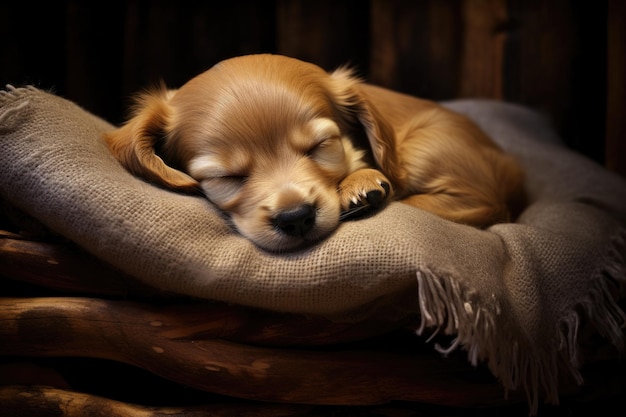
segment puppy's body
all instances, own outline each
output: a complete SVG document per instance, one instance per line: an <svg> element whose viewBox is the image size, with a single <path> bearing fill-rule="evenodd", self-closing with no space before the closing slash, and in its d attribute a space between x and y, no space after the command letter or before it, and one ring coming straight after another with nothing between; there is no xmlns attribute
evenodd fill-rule
<svg viewBox="0 0 626 417"><path fill-rule="evenodd" d="M470 120L431 102L363 83L344 68L328 74L317 66L294 59L275 55L249 55L224 61L190 81L178 90L156 90L139 96L133 117L122 127L104 136L113 153L131 172L168 188L187 191L201 189L208 198L231 217L234 224L241 233L263 248L274 251L294 249L319 240L331 233L339 224L340 214L364 207L376 208L393 198L434 213L446 219L479 227L510 220L512 206L520 204L523 198L523 173L513 158L505 154Z"/></svg>

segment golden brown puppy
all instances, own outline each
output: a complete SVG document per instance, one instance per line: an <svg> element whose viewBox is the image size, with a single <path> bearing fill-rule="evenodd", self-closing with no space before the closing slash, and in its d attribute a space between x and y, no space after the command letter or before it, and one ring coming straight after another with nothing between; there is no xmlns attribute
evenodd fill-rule
<svg viewBox="0 0 626 417"><path fill-rule="evenodd" d="M138 96L132 118L122 127L106 134L105 139L113 153L132 173L170 189L185 191L201 190L209 200L230 216L239 232L261 247L273 251L284 251L301 247L326 237L338 227L341 215L348 216L363 208L376 208L393 198L453 221L481 227L511 219L510 207L519 203L523 197L523 173L515 160L504 153L469 119L431 102L363 83L344 67L329 74L315 65L279 55L261 54L228 59L196 77L177 90L157 89Z"/></svg>

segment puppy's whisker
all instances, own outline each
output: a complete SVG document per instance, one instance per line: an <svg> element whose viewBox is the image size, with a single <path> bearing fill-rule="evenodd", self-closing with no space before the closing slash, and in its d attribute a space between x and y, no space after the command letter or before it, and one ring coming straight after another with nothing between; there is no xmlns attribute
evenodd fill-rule
<svg viewBox="0 0 626 417"><path fill-rule="evenodd" d="M364 205L356 206L348 210L341 212L341 213L339 217L340 221L344 221L352 219L357 217L361 214L366 214L364 213L369 212L370 206L366 204L367 205Z"/></svg>

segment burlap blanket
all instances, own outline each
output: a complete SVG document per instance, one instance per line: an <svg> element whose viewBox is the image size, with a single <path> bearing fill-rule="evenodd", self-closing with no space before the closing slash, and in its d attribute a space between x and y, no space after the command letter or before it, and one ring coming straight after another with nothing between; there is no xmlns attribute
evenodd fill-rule
<svg viewBox="0 0 626 417"><path fill-rule="evenodd" d="M593 162L564 148L546 120L526 108L499 102L468 100L445 103L475 119L503 148L519 157L527 171L531 204L515 224L500 224L483 231L446 221L396 202L372 217L343 223L334 235L308 250L283 255L267 254L234 232L206 199L162 190L129 175L109 153L99 134L112 126L61 97L37 89L8 87L0 93L0 197L103 260L154 287L186 295L279 311L327 316L336 319L363 319L371 315L401 316L410 311L422 313L420 333L442 332L456 336L452 345L441 349L465 348L472 363L484 361L507 389L525 388L533 411L541 398L556 402L560 367L579 379L577 330L582 319L592 323L600 334L622 349L624 316L615 300L626 281L626 249L624 226L626 222L626 182Z"/></svg>

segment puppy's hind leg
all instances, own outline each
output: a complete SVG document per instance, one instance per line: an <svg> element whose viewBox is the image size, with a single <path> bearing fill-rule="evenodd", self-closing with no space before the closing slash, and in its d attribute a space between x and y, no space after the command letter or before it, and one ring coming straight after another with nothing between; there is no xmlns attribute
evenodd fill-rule
<svg viewBox="0 0 626 417"><path fill-rule="evenodd" d="M445 219L459 223L481 228L497 223L506 222L510 221L510 214L505 204L499 204L494 201L490 203L469 198L465 195L455 195L444 193L426 193L422 194L415 194L400 200L403 203L425 210Z"/></svg>

